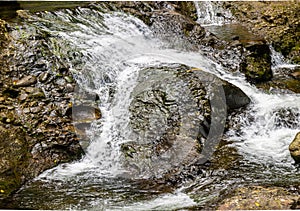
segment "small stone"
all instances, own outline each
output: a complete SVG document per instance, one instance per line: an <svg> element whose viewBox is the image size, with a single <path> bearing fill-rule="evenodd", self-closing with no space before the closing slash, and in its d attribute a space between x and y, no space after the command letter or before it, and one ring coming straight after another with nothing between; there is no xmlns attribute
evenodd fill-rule
<svg viewBox="0 0 300 211"><path fill-rule="evenodd" d="M41 98L45 98L45 95L42 89L38 88L34 88L32 91L31 93L30 91L30 97L33 98L37 99Z"/></svg>
<svg viewBox="0 0 300 211"><path fill-rule="evenodd" d="M31 87L26 87L25 90L26 93L32 93L37 89L39 88Z"/></svg>
<svg viewBox="0 0 300 211"><path fill-rule="evenodd" d="M48 72L42 72L44 73L40 74L39 79L40 82L45 82L48 78L49 75Z"/></svg>
<svg viewBox="0 0 300 211"><path fill-rule="evenodd" d="M43 109L40 107L34 107L30 108L31 113L34 113L35 114L41 111Z"/></svg>
<svg viewBox="0 0 300 211"><path fill-rule="evenodd" d="M9 110L13 110L15 108L12 106L7 106L8 111Z"/></svg>
<svg viewBox="0 0 300 211"><path fill-rule="evenodd" d="M5 98L4 97L0 97L0 102L4 102L5 100Z"/></svg>
<svg viewBox="0 0 300 211"><path fill-rule="evenodd" d="M37 102L35 101L33 101L29 103L30 107L32 107L37 106Z"/></svg>
<svg viewBox="0 0 300 211"><path fill-rule="evenodd" d="M235 35L230 39L235 40L239 40L240 39L238 35Z"/></svg>
<svg viewBox="0 0 300 211"><path fill-rule="evenodd" d="M26 99L28 96L28 94L24 93L19 96L19 100L22 101L26 100Z"/></svg>
<svg viewBox="0 0 300 211"><path fill-rule="evenodd" d="M16 12L19 17L24 19L28 19L30 16L28 12L28 10L17 10Z"/></svg>
<svg viewBox="0 0 300 211"><path fill-rule="evenodd" d="M24 114L26 114L30 113L30 109L28 108L24 108L23 111Z"/></svg>
<svg viewBox="0 0 300 211"><path fill-rule="evenodd" d="M64 77L65 79L68 83L72 83L73 81L73 79L71 77L67 76Z"/></svg>
<svg viewBox="0 0 300 211"><path fill-rule="evenodd" d="M60 86L65 86L66 85L66 81L62 78L60 78L56 80L55 83L56 84Z"/></svg>
<svg viewBox="0 0 300 211"><path fill-rule="evenodd" d="M14 86L19 87L24 87L32 85L36 83L37 81L36 77L31 75L27 76L26 76L19 80L14 82L14 84L13 82Z"/></svg>
<svg viewBox="0 0 300 211"><path fill-rule="evenodd" d="M74 87L70 84L67 84L65 88L65 91L68 92L73 92L74 91Z"/></svg>

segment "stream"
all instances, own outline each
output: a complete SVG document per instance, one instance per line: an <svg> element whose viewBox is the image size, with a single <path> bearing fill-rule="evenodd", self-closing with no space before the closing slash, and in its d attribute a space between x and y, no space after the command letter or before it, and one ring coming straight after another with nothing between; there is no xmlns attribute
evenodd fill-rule
<svg viewBox="0 0 300 211"><path fill-rule="evenodd" d="M85 148L86 155L79 161L67 164L62 164L43 173L32 181L24 185L13 197L12 207L26 209L78 209L101 210L184 210L188 209L215 208L214 203L235 188L248 185L283 185L288 186L299 182L300 173L289 153L288 146L300 129L300 94L276 92L265 92L248 83L243 75L239 73L232 73L199 51L187 51L173 43L169 43L154 36L150 28L137 18L120 12L104 12L92 9L79 7L75 9L64 9L51 12L38 12L32 15L30 25L59 38L61 42L57 44L62 46L59 53L64 54L69 54L63 47L65 45L79 53L80 62L73 60L68 61L78 84L78 89L85 90L95 93L99 96L99 107L102 113L102 118L94 122L87 132L90 142ZM130 142L130 123L129 107L135 96L135 88L140 86L139 75L146 68L175 64L185 64L213 74L235 85L248 95L252 103L238 115L233 114L227 117L233 121L233 126L223 136L227 147L235 149L237 154L238 164L226 168L222 167L208 167L195 179L186 182L171 190L165 190L146 187L140 183L147 183L147 177L143 175L134 178L126 177L126 170L122 166L120 161L121 153L121 144ZM229 30L239 30L247 36L236 24L228 13L228 22L216 18L209 8L212 5L206 5L209 16L198 12L198 21L217 35L222 33L226 36L231 33L236 33ZM281 68L294 68L294 65L288 63L276 52L272 48L273 70L274 75ZM198 11L203 6L196 3ZM154 114L151 118L157 118Z"/></svg>

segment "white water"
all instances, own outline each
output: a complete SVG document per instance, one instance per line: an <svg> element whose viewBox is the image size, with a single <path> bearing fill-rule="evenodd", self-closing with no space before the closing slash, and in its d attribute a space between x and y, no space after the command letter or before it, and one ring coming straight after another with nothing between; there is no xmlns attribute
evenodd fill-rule
<svg viewBox="0 0 300 211"><path fill-rule="evenodd" d="M234 19L234 18L231 13L231 12L224 9L214 2L210 1L196 1L195 4L197 11L197 15L198 17L197 22L203 26L220 26L226 24L233 23Z"/></svg>
<svg viewBox="0 0 300 211"><path fill-rule="evenodd" d="M274 47L270 45L271 56L272 62L272 69L274 74L278 74L279 70L282 68L294 69L295 68L300 65L298 65L292 64L286 60L282 54L278 52L275 51Z"/></svg>
<svg viewBox="0 0 300 211"><path fill-rule="evenodd" d="M179 63L202 69L229 81L242 89L251 99L252 103L244 118L240 118L241 128L241 133L237 134L234 129L228 132L228 136L240 153L247 159L257 163L272 164L279 168L283 166L291 167L293 162L289 155L288 146L299 129L299 117L293 120L296 125L293 129L285 125L275 126L281 120L276 117L276 112L280 109L286 110L290 108L295 114L299 114L300 95L294 94L266 94L248 83L242 75L235 76L228 72L219 65L201 55L201 52L181 52L175 49L163 49L160 41L153 38L150 29L139 20L133 17L118 13L100 14L103 18L103 23L85 18L82 10L82 18L88 25L70 23L65 14L60 14L65 17L65 21L75 29L67 31L62 28L48 29L52 33L56 33L64 39L71 41L74 46L78 47L85 56L86 60L82 67L78 80L82 88L94 91L101 96L101 103L100 108L103 115L102 119L94 124L91 131L89 131L92 142L88 148L86 156L80 161L70 164L61 165L42 174L38 179L67 181L69 177L79 176L88 177L114 177L124 171L119 163L120 144L127 141L129 116L128 107L131 101L131 93L135 86L139 70L150 65L162 63ZM180 208L183 203L186 207L195 205L195 202L182 192L171 194L163 195L151 201L147 201L124 206L125 210L163 209ZM112 99L109 94L110 89L116 90ZM89 82L93 83L95 87L88 87ZM215 19L211 17L209 21L215 23ZM105 82L104 77L111 79ZM211 10L209 4L206 9ZM103 25L109 27L104 30ZM250 121L249 117L254 117Z"/></svg>

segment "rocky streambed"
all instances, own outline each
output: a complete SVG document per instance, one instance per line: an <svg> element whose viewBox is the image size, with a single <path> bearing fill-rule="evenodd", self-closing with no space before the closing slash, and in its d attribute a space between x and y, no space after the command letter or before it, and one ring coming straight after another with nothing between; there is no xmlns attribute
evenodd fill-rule
<svg viewBox="0 0 300 211"><path fill-rule="evenodd" d="M101 2L78 8L33 12L18 10L13 20L0 22L1 61L0 86L0 137L1 141L0 186L0 208L61 209L74 208L78 209L99 206L104 209L103 200L109 200L108 207L126 207L126 197L135 192L135 200L127 202L134 208L140 200L151 200L154 193L166 194L182 188L197 204L178 205L192 209L208 208L233 209L280 209L299 208L299 170L292 165L293 161L285 155L273 166L266 162L260 163L247 157L251 152L251 140L255 141L259 134L266 139L265 133L274 132L266 126L265 131L257 131L249 137L245 136L247 127L252 124L263 124L264 115L255 112L263 107L260 103L261 96L277 101L276 95L292 103L281 109L270 106L271 118L275 122L271 129L281 128L295 131L299 126L299 108L297 104L299 89L298 66L285 67L274 64L274 54L270 45L297 64L298 29L299 21L295 12L300 5L296 1L287 6L283 3L269 3L268 8L253 12L256 4L268 4L259 2L239 3L215 3L217 16L225 18L224 8L232 11L231 26L243 23L245 28L255 26L252 33L242 28L228 37L224 28L212 30L199 24L199 6L193 2ZM59 171L79 169L79 173L67 176L63 183L56 177L46 181L32 180L46 170L58 166L44 175L68 175ZM299 163L299 135L289 139L291 156ZM58 194L59 202L51 202L38 187L42 186L51 193L56 193L55 186L59 182L62 192ZM109 181L104 172L118 170L120 162L122 170ZM237 141L248 144L250 152L243 153ZM78 160L76 167L60 165ZM269 177L268 171L263 172L264 166L273 174L282 176ZM80 169L89 163L94 163L92 167ZM65 192L71 191L70 197L63 197ZM69 181L81 188L75 190ZM284 28L277 36L274 31ZM152 47L153 43L159 43L159 47ZM120 190L120 195L115 196L114 192ZM77 195L77 190L83 190L82 194ZM122 183L115 182L120 177ZM296 103L292 104L293 95ZM287 143L282 148L289 148Z"/></svg>

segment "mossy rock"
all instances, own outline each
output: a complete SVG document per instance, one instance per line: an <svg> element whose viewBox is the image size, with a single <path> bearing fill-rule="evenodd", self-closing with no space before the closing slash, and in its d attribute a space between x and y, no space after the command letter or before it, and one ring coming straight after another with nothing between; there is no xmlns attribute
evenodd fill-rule
<svg viewBox="0 0 300 211"><path fill-rule="evenodd" d="M270 50L267 44L263 41L249 41L251 42L243 43L243 44L246 50L243 54L244 56L243 60L240 67L242 72L244 73L248 81L256 83L259 82L269 81L272 77L271 62Z"/></svg>
<svg viewBox="0 0 300 211"><path fill-rule="evenodd" d="M289 59L296 64L300 64L300 54L299 48L300 44L299 39L300 32L299 30L300 24L299 15L300 5L299 1L278 2L256 2L253 1L249 2L225 2L224 7L230 9L235 17L242 23L251 31L264 37L270 43L274 46L275 50L282 53L285 57Z"/></svg>

